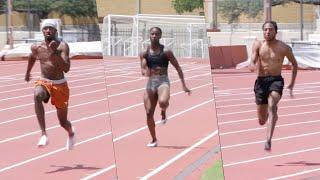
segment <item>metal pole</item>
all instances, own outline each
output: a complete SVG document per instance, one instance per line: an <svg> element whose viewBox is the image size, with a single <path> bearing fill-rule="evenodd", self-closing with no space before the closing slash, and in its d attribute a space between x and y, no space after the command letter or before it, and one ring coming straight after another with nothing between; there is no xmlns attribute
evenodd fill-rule
<svg viewBox="0 0 320 180"><path fill-rule="evenodd" d="M135 56L133 55L135 50L134 46L135 48L134 42L135 44L135 40L134 40L136 36L135 35L135 30L137 26L137 18L138 16L137 15L133 17L133 22L131 36L131 56Z"/></svg>
<svg viewBox="0 0 320 180"><path fill-rule="evenodd" d="M8 8L8 33L9 31L8 37L9 41L10 49L13 49L13 33L12 18L12 0L7 0Z"/></svg>
<svg viewBox="0 0 320 180"><path fill-rule="evenodd" d="M137 14L141 14L141 0L137 0Z"/></svg>
<svg viewBox="0 0 320 180"><path fill-rule="evenodd" d="M136 24L137 22L136 27L136 43L138 44L135 45L136 51L136 55L134 56L138 56L139 54L139 48L140 50L139 45L139 16L137 16L137 19Z"/></svg>
<svg viewBox="0 0 320 180"><path fill-rule="evenodd" d="M212 13L213 17L213 28L217 28L218 26L217 15L218 13L217 6L218 8L217 4L217 0L212 0L212 9L213 15Z"/></svg>
<svg viewBox="0 0 320 180"><path fill-rule="evenodd" d="M214 25L213 18L213 4L212 0L208 0L204 2L207 3L207 15L206 15L208 19L209 27L211 29L213 29Z"/></svg>
<svg viewBox="0 0 320 180"><path fill-rule="evenodd" d="M303 20L303 0L300 0L300 40L303 41L303 30L304 26L303 23L304 25Z"/></svg>
<svg viewBox="0 0 320 180"><path fill-rule="evenodd" d="M192 24L188 24L189 34L189 58L193 57L192 56Z"/></svg>
<svg viewBox="0 0 320 180"><path fill-rule="evenodd" d="M9 44L9 40L8 25L8 8L5 8L5 16L6 30L6 44Z"/></svg>
<svg viewBox="0 0 320 180"><path fill-rule="evenodd" d="M31 0L28 0L28 18L26 19L28 19L27 23L29 34L29 39L31 39Z"/></svg>
<svg viewBox="0 0 320 180"><path fill-rule="evenodd" d="M112 16L108 15L108 30L107 28L108 32L107 35L108 36L107 39L108 37L107 41L108 40L107 53L108 51L107 55L110 56L111 56L111 17Z"/></svg>
<svg viewBox="0 0 320 180"><path fill-rule="evenodd" d="M209 25L209 27L208 28L212 30L215 29L217 29L217 0L204 0L204 4L205 10L206 10L205 15L207 19L207 21Z"/></svg>
<svg viewBox="0 0 320 180"><path fill-rule="evenodd" d="M270 21L272 20L272 16L271 12L273 11L271 11L272 3L271 5L272 1L273 0L264 0L264 20L266 21Z"/></svg>

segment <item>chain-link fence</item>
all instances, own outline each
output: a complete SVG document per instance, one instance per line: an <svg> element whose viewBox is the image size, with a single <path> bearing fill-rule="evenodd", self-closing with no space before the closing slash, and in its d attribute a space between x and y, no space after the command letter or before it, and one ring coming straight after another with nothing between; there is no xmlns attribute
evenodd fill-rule
<svg viewBox="0 0 320 180"><path fill-rule="evenodd" d="M204 58L208 57L206 29L205 21L203 16L175 16L153 15L144 15L140 14L135 16L113 15L109 15L105 17L102 27L102 34L103 56L136 56L150 44L149 29L155 26L161 28L163 33L160 42L173 51L176 57L195 57Z"/></svg>

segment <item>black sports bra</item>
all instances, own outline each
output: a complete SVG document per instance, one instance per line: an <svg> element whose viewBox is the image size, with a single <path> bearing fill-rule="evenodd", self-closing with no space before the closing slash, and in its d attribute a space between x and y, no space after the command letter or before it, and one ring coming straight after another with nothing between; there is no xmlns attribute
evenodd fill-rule
<svg viewBox="0 0 320 180"><path fill-rule="evenodd" d="M150 54L150 45L147 49L147 52L144 57L147 61L147 64L148 68L152 69L158 67L163 67L167 68L169 63L169 59L168 58L164 52L164 47L165 46L161 45L161 49L159 54L153 55Z"/></svg>

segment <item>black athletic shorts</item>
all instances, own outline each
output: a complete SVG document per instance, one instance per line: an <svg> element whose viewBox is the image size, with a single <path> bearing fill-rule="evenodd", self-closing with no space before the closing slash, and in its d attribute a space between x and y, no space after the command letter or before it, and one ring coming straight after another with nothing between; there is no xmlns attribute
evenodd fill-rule
<svg viewBox="0 0 320 180"><path fill-rule="evenodd" d="M284 85L284 80L281 75L277 76L260 76L256 79L254 89L255 94L256 102L257 105L266 104L268 104L268 97L271 92L274 91L278 92L281 96L282 96Z"/></svg>

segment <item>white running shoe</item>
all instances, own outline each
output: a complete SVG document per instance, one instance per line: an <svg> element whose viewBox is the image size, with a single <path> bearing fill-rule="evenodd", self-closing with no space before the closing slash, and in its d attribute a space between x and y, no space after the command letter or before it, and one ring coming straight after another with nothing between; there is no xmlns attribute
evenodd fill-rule
<svg viewBox="0 0 320 180"><path fill-rule="evenodd" d="M155 142L151 142L147 144L147 147L157 147L157 141L153 141Z"/></svg>
<svg viewBox="0 0 320 180"><path fill-rule="evenodd" d="M45 147L48 143L48 137L46 135L42 135L38 142L37 146L40 147Z"/></svg>
<svg viewBox="0 0 320 180"><path fill-rule="evenodd" d="M76 129L72 128L74 134L71 138L69 135L67 141L66 145L66 149L68 150L72 150L76 142L75 131L75 130Z"/></svg>
<svg viewBox="0 0 320 180"><path fill-rule="evenodd" d="M166 124L167 120L167 118L163 119L161 119L161 122L163 125Z"/></svg>

